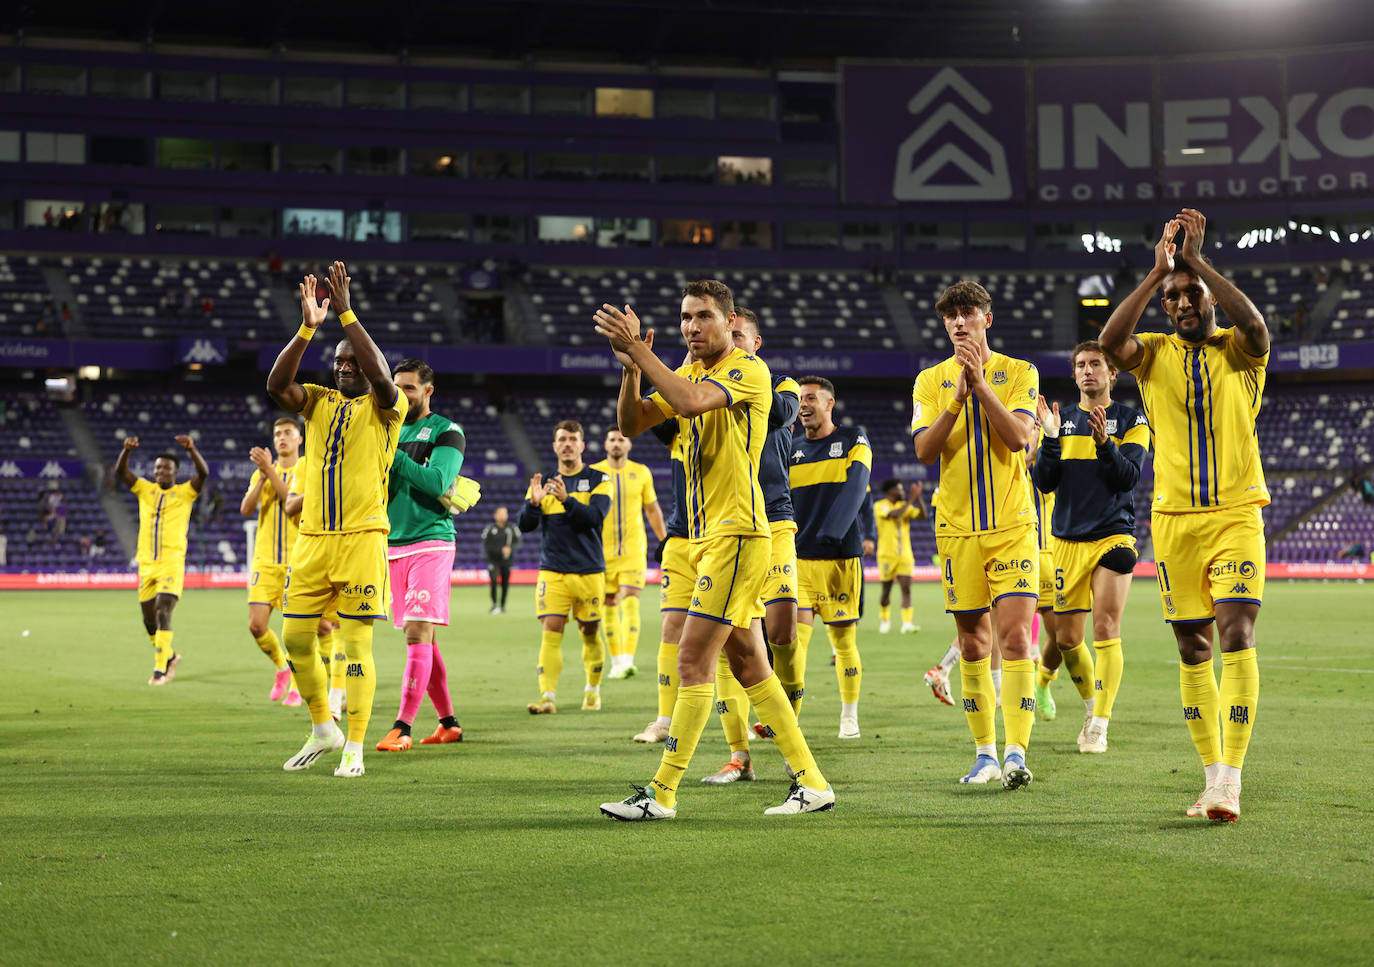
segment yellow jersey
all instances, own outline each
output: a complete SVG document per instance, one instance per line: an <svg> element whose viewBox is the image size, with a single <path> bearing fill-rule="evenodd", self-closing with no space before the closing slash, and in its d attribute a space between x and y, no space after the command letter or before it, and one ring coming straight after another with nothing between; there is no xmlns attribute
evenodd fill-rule
<svg viewBox="0 0 1374 967"><path fill-rule="evenodd" d="M1139 333L1144 353L1134 370L1154 442L1154 494L1152 510L1164 513L1184 513L1251 504L1268 505L1269 498L1262 467L1255 425L1262 401L1268 353L1252 357L1237 342L1233 328L1220 328L1203 343L1189 343L1173 333Z"/></svg>
<svg viewBox="0 0 1374 967"><path fill-rule="evenodd" d="M611 506L604 521L602 534L604 554L607 560L628 556L646 557L647 541L643 508L657 502L651 473L646 465L627 460L621 470L613 469L607 459L592 465L592 469L603 472L609 480L611 496Z"/></svg>
<svg viewBox="0 0 1374 967"><path fill-rule="evenodd" d="M709 370L698 360L679 368L676 374L693 382L711 382L725 391L727 405L689 419L678 416L679 432L685 451L687 529L690 540L743 536L771 536L758 476L760 460L768 428L768 417L772 402L771 373L762 359L735 347ZM649 396L666 419L678 414L658 391Z"/></svg>
<svg viewBox="0 0 1374 967"><path fill-rule="evenodd" d="M350 400L335 389L305 383L306 403L301 412L306 422L305 458L308 471L299 471L296 483L304 499L298 533L314 536L390 530L387 514L389 473L408 403L404 394L397 390L397 398L390 408L381 406L371 392Z"/></svg>
<svg viewBox="0 0 1374 967"><path fill-rule="evenodd" d="M894 502L885 498L875 502L873 508L877 531L877 558L884 561L914 558L911 542L910 522L921 516L920 508L905 501ZM904 505L900 514L894 517L888 516L898 505Z"/></svg>
<svg viewBox="0 0 1374 967"><path fill-rule="evenodd" d="M287 564L290 551L298 532L300 516L288 517L285 511L285 502L279 499L270 481L264 480L259 500L258 521L252 563L253 569ZM273 467L284 482L288 492L295 492L295 477L304 464L299 461L289 469L276 462ZM262 476L261 471L255 469L249 481L246 493L251 491Z"/></svg>
<svg viewBox="0 0 1374 967"><path fill-rule="evenodd" d="M993 532L1033 523L1034 508L1022 450L1011 450L992 427L976 395L969 394L940 454L940 512L936 528L937 535L964 535ZM1034 416L1038 395L1038 370L1029 362L994 352L983 368L984 379L1008 410ZM954 356L918 374L913 390L913 414L911 430L913 437L929 428L954 399L961 368Z"/></svg>
<svg viewBox="0 0 1374 967"><path fill-rule="evenodd" d="M187 548L187 533L192 505L199 494L188 481L164 490L150 480L138 478L131 489L138 501L139 509L139 531L136 559L141 565L177 559L184 560Z"/></svg>

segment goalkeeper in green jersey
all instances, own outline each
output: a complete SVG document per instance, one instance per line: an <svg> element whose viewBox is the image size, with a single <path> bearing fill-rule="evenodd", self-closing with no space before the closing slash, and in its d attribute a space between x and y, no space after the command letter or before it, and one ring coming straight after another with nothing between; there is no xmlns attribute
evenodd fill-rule
<svg viewBox="0 0 1374 967"><path fill-rule="evenodd" d="M434 388L432 368L417 359L405 359L395 367L394 382L410 401L390 475L388 554L392 615L396 627L405 630L407 649L400 708L393 727L377 745L379 751L406 751L412 747L411 725L427 693L440 720L434 734L420 740L423 745L462 741L462 730L454 714L444 662L437 645L436 627L449 625L450 580L455 552L455 534L452 515L471 506L480 494L476 483L458 475L464 460L465 436L461 427L429 409Z"/></svg>

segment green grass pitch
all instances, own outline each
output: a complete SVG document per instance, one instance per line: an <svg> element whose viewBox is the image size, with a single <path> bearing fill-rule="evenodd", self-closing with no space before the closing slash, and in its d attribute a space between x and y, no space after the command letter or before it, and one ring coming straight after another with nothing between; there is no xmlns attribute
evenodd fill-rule
<svg viewBox="0 0 1374 967"><path fill-rule="evenodd" d="M567 634L560 714L529 717L538 635L528 588L512 589L512 614L488 616L485 589L455 589L455 627L441 636L466 741L397 755L370 751L395 716L405 647L398 631L377 629L380 680L363 780L335 780L332 760L300 775L280 770L308 732L304 710L269 705L270 668L249 637L241 592L190 591L175 613L176 648L187 656L172 687L146 687L151 656L131 592L7 592L0 599L0 964L566 964L962 963L1367 963L1374 912L1374 811L1366 779L1374 774L1374 638L1368 585L1272 582L1259 624L1262 688L1239 823L1224 827L1182 816L1201 786L1201 771L1179 712L1175 655L1152 582L1134 586L1124 626L1127 669L1106 756L1078 755L1079 701L1067 678L1055 683L1059 720L1036 724L1029 756L1036 782L1018 794L956 784L973 756L962 713L936 703L919 681L952 635L934 584L915 588L920 635L877 635L874 586L860 636L865 669L860 742L837 741L838 692L823 633L813 640L802 724L839 797L835 813L783 819L762 816L788 789L776 751L755 743L759 781L712 788L697 783L729 755L713 716L680 795L678 820L642 826L607 821L596 808L652 775L660 750L629 741L654 712L655 591L646 592L638 678L603 685L604 712L578 712L581 672L575 635ZM415 731L427 735L435 720L426 702Z"/></svg>

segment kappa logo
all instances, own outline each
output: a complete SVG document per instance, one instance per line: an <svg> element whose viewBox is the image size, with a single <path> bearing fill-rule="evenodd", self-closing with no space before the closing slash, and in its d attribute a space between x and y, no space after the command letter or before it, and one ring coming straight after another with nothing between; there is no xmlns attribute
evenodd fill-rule
<svg viewBox="0 0 1374 967"><path fill-rule="evenodd" d="M54 460L48 460L38 474L39 478L66 478L68 475L59 462Z"/></svg>
<svg viewBox="0 0 1374 967"><path fill-rule="evenodd" d="M778 587L778 594L789 594L793 593L789 585L783 584Z"/></svg>
<svg viewBox="0 0 1374 967"><path fill-rule="evenodd" d="M893 181L893 197L900 201L982 201L1011 199L1012 189L1006 152L1001 143L952 97L935 106L945 94L957 95L975 114L987 116L992 112L992 103L955 69L947 67L937 72L908 102L908 112L917 117L925 116L915 131L898 148ZM958 131L960 141L971 141L989 160L984 165L973 157L952 137ZM942 183L935 181L951 167L959 170L958 181Z"/></svg>
<svg viewBox="0 0 1374 967"><path fill-rule="evenodd" d="M0 466L0 477L7 478L15 478L23 476L23 472L13 460L5 460Z"/></svg>
<svg viewBox="0 0 1374 967"><path fill-rule="evenodd" d="M955 383L947 379L944 379L941 384L942 388L947 389L951 389L955 388Z"/></svg>
<svg viewBox="0 0 1374 967"><path fill-rule="evenodd" d="M1246 594L1250 593L1247 585L1242 582L1237 582L1231 589L1230 594Z"/></svg>
<svg viewBox="0 0 1374 967"><path fill-rule="evenodd" d="M1022 578L1015 584L1015 589L1030 589L1030 584L1026 579Z"/></svg>
<svg viewBox="0 0 1374 967"><path fill-rule="evenodd" d="M804 452L799 449L793 453L792 458L793 462L797 462L804 458Z"/></svg>
<svg viewBox="0 0 1374 967"><path fill-rule="evenodd" d="M217 348L214 343L207 339L195 339L182 357L181 362L210 363L225 363L225 354Z"/></svg>

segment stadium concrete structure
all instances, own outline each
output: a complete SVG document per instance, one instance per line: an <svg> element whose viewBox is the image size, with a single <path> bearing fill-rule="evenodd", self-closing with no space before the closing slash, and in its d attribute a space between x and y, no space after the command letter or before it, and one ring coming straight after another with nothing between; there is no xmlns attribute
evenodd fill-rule
<svg viewBox="0 0 1374 967"><path fill-rule="evenodd" d="M484 484L484 506L515 502L544 455L530 429L567 415L588 425L590 456L613 413L615 364L589 323L601 301L633 302L648 324L671 330L684 281L718 275L760 314L766 356L778 371L823 373L844 385L842 421L864 423L875 437L875 475L925 479L906 438L906 391L914 372L946 353L932 301L955 278L980 278L994 295L993 347L1035 359L1050 396L1069 386L1063 351L1102 324L1117 292L1138 278L1159 224L1183 202L1207 208L1209 250L1264 311L1276 344L1258 430L1274 501L1266 516L1272 558L1326 575L1367 570L1374 512L1351 489L1374 462L1366 383L1374 368L1374 105L1358 70L1374 53L1372 26L1353 8L1346 27L1296 20L1281 51L1237 35L1222 53L1174 44L1166 61L1141 30L1143 4L1081 13L1080 38L1109 60L1073 60L1048 6L987 3L948 23L978 60L948 61L905 33L906 61L873 29L863 59L848 59L840 13L827 55L804 37L773 37L763 69L724 43L719 67L685 65L676 40L659 38L658 61L625 53L593 60L551 51L502 58L503 46L541 44L499 11L464 18L465 46L451 51L389 24L365 51L317 30L312 50L288 44L283 20L267 57L248 28L252 4L220 23L216 45L194 42L178 12L133 16L76 4L79 19L147 29L137 41L63 42L39 10L0 44L0 364L5 374L0 476L6 581L119 584L132 550L131 503L108 487L108 468L124 433L151 439L194 430L215 472L192 523L189 585L233 583L245 565L247 539L233 506L249 470L246 448L264 440L273 415L259 376L297 322L294 281L335 256L352 266L357 310L389 354L423 356L437 369L445 405L468 433L467 471ZM456 580L478 580L480 515L460 519ZM1198 108L1177 78L1203 71L1216 99ZM548 5L543 16L577 37L576 4ZM874 4L875 25L911 27L911 12ZM666 486L667 455L636 448ZM934 550L929 529L917 524L918 559ZM653 3L631 17L689 15ZM1141 325L1164 327L1156 305Z"/></svg>

